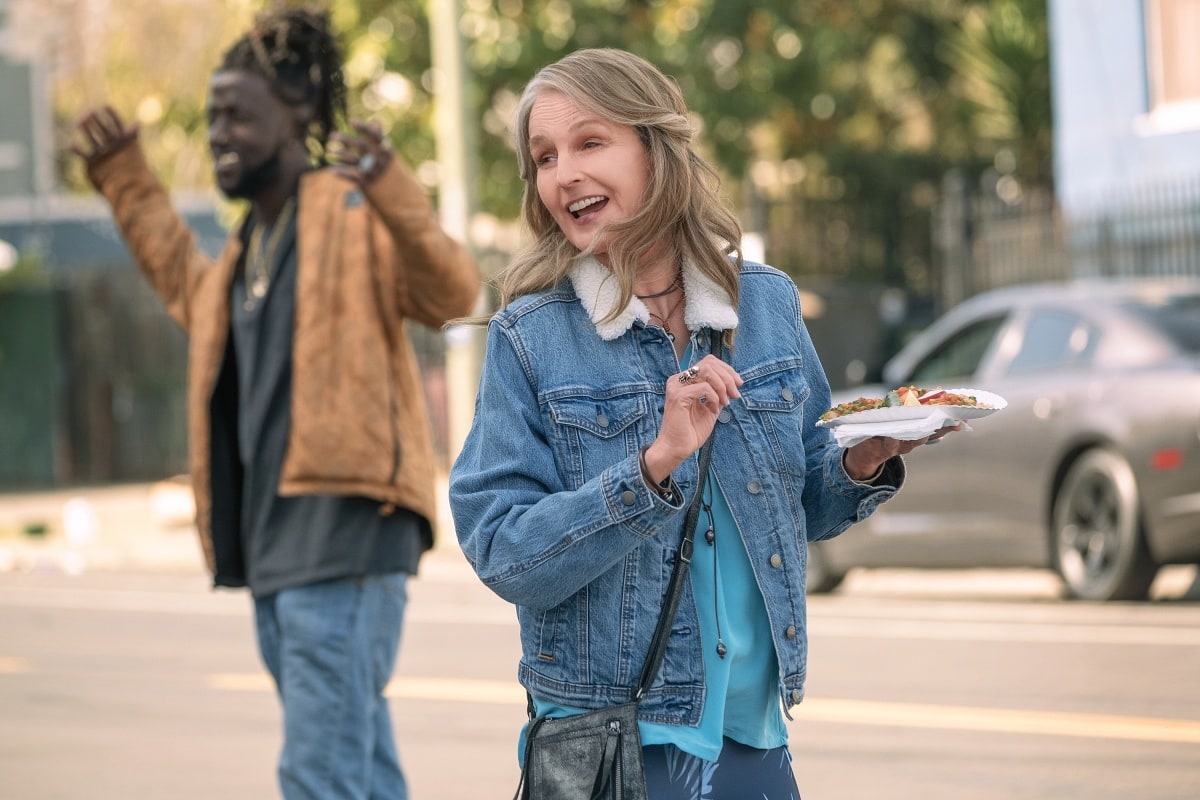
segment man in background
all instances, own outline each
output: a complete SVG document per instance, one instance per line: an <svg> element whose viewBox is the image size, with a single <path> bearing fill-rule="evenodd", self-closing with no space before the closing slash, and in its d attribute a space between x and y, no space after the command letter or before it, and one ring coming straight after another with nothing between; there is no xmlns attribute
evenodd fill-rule
<svg viewBox="0 0 1200 800"><path fill-rule="evenodd" d="M90 181L108 201L132 256L189 338L188 404L190 464L201 543L216 586L247 586L253 597L260 654L275 681L283 709L284 743L277 771L284 798L407 798L384 691L396 663L408 580L432 542L435 501L433 453L420 377L404 324L410 319L435 328L471 312L480 287L477 269L462 246L440 229L428 198L402 159L389 150L377 125L355 123L350 134L337 131L347 109L342 57L325 12L294 8L268 12L229 49L211 78L207 106L208 134L218 187L229 197L249 201L246 214L215 262L204 256L144 158L135 128L106 106L82 117L75 152L84 160Z"/></svg>

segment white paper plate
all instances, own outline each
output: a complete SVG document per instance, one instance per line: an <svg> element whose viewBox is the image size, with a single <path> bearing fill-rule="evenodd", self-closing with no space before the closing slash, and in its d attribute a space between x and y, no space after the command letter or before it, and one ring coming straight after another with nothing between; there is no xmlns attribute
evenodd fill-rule
<svg viewBox="0 0 1200 800"><path fill-rule="evenodd" d="M869 423L894 422L905 422L924 419L940 414L956 420L965 420L985 417L1006 407L1008 402L998 395L987 391L965 388L949 388L947 392L975 397L980 406L948 405L896 406L861 411L817 422L818 426L835 428L839 426Z"/></svg>

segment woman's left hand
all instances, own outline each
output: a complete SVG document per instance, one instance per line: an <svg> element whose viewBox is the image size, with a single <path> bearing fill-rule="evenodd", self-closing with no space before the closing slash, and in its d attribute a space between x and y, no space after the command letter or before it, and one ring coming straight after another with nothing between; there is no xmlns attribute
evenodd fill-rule
<svg viewBox="0 0 1200 800"><path fill-rule="evenodd" d="M961 423L942 428L925 438L914 440L899 440L888 437L873 437L847 448L843 456L843 462L848 475L856 481L862 482L874 478L886 461L895 456L907 454L922 445L935 443L951 432L961 430Z"/></svg>

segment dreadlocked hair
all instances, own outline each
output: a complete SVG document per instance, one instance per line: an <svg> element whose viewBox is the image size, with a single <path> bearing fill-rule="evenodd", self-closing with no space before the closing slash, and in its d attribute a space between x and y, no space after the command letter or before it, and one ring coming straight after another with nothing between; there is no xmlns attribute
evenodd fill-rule
<svg viewBox="0 0 1200 800"><path fill-rule="evenodd" d="M343 56L331 29L328 11L315 8L285 7L276 5L259 16L251 29L225 52L220 69L250 71L263 76L271 86L274 93L285 103L292 106L310 104L314 111L305 133L308 146L319 162L324 163L326 145L331 133L337 129L347 114L347 93L343 71Z"/></svg>

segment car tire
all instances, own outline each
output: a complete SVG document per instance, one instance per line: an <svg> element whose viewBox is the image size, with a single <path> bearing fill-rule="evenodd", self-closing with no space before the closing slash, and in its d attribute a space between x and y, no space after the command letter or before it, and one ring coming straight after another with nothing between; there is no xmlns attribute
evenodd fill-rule
<svg viewBox="0 0 1200 800"><path fill-rule="evenodd" d="M1053 509L1051 535L1055 566L1070 596L1077 599L1099 601L1141 600L1146 598L1157 571L1145 542L1136 480L1128 463L1118 454L1106 449L1093 449L1083 453L1069 468L1056 495Z"/></svg>
<svg viewBox="0 0 1200 800"><path fill-rule="evenodd" d="M808 559L806 575L806 593L811 594L825 594L833 591L841 584L845 576L845 572L839 572L831 568L828 559L821 546L817 544L809 544L808 549Z"/></svg>

